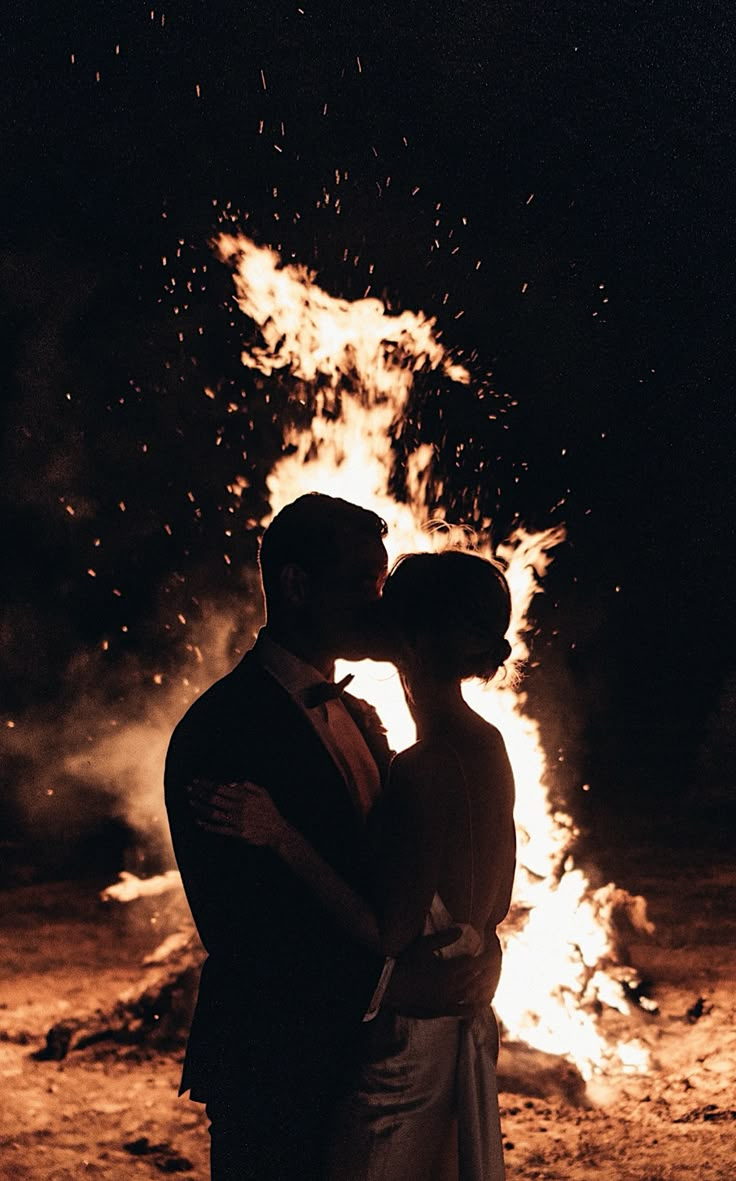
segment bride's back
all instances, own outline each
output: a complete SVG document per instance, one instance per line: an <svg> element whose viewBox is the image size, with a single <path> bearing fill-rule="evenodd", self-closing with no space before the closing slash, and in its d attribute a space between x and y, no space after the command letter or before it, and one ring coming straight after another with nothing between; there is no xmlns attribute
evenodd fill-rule
<svg viewBox="0 0 736 1181"><path fill-rule="evenodd" d="M501 733L468 707L462 696L461 683L471 678L492 679L512 652L505 636L510 624L511 604L508 585L498 565L466 550L447 550L440 553L407 555L393 568L384 588L383 605L395 630L396 660L420 741L396 759L397 782L418 807L413 819L437 858L437 891L456 921L471 923L478 930L501 921L509 906L514 871L513 778Z"/></svg>
<svg viewBox="0 0 736 1181"><path fill-rule="evenodd" d="M468 922L481 932L488 924L497 925L506 915L510 901L515 866L514 791L513 777L502 736L496 728L469 711L469 717L436 738L451 753L445 764L451 801L450 821L446 833L445 854L440 868L438 891L454 920Z"/></svg>

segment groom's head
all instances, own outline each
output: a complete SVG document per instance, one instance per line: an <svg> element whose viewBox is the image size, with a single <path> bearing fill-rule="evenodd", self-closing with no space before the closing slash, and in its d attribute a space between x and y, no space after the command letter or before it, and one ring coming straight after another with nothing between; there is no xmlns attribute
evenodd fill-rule
<svg viewBox="0 0 736 1181"><path fill-rule="evenodd" d="M358 658L375 653L374 626L375 609L386 574L387 557L383 542L387 529L385 522L374 513L350 502L317 493L308 493L286 506L276 515L263 535L260 551L260 563L269 627L283 633L296 632L326 655Z"/></svg>

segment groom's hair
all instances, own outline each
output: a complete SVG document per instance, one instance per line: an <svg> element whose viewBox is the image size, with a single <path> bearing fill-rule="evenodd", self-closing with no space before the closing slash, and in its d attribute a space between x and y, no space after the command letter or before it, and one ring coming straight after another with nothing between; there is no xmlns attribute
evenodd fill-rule
<svg viewBox="0 0 736 1181"><path fill-rule="evenodd" d="M273 519L262 536L259 555L261 575L267 600L278 593L279 574L286 565L294 563L312 575L338 565L361 540L381 540L388 532L386 522L372 511L342 499L313 492L301 496L283 508Z"/></svg>

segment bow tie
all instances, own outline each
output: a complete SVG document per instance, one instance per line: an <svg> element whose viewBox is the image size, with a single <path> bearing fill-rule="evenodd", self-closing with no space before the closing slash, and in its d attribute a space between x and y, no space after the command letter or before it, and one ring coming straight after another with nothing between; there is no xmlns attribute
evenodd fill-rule
<svg viewBox="0 0 736 1181"><path fill-rule="evenodd" d="M332 700L339 698L353 679L354 674L348 674L337 683L327 680L318 682L306 688L303 693L303 704L308 710Z"/></svg>

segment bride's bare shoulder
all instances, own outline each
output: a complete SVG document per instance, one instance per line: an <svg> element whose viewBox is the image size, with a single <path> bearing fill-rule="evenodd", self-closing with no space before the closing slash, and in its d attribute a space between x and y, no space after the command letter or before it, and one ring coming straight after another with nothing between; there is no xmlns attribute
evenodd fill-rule
<svg viewBox="0 0 736 1181"><path fill-rule="evenodd" d="M447 771L457 766L458 756L452 745L446 740L439 738L419 740L395 756L391 766L392 777L433 778L439 774L446 775Z"/></svg>
<svg viewBox="0 0 736 1181"><path fill-rule="evenodd" d="M478 716L477 721L479 732L492 748L493 747L500 751L505 751L506 747L505 741L502 733L498 727L492 723Z"/></svg>
<svg viewBox="0 0 736 1181"><path fill-rule="evenodd" d="M498 727L482 718L478 718L478 732L479 743L489 758L504 764L508 764L508 755L505 741L502 733Z"/></svg>

